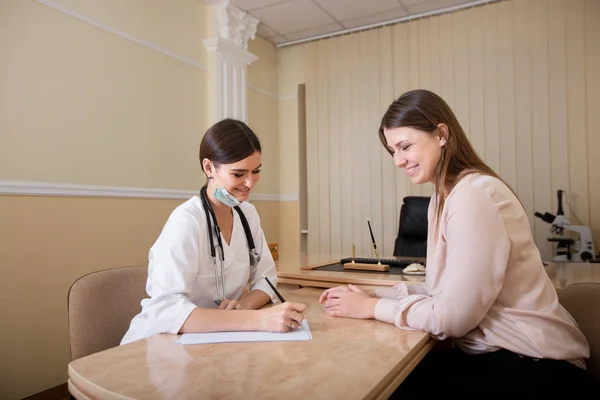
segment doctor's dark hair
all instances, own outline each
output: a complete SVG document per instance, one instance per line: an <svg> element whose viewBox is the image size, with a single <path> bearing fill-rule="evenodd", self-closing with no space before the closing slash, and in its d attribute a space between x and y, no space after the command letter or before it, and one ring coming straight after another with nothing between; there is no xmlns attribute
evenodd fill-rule
<svg viewBox="0 0 600 400"><path fill-rule="evenodd" d="M207 130L201 141L199 152L199 159L202 167L202 160L206 158L212 161L215 165L226 164L230 164L244 159L257 151L261 154L261 146L258 138L252 130L243 122L235 119L227 118L216 123Z"/></svg>
<svg viewBox="0 0 600 400"><path fill-rule="evenodd" d="M379 139L388 152L393 156L393 150L389 147L384 134L384 129L392 129L402 127L410 127L432 135L443 136L446 140L437 169L435 189L437 202L436 213L436 231L446 199L445 188L448 188L448 194L459 180L471 173L479 173L501 179L477 154L452 110L440 96L428 90L419 89L404 93L390 105L383 117L379 130ZM448 129L447 137L437 126L441 123L447 125Z"/></svg>

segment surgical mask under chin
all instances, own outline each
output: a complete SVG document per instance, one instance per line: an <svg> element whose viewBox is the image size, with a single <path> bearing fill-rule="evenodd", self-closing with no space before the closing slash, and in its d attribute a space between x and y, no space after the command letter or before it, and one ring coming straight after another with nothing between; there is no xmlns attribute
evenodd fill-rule
<svg viewBox="0 0 600 400"><path fill-rule="evenodd" d="M215 171L215 175L218 182L221 187L216 189L214 182L210 182L213 184L214 190L213 194L216 199L225 205L231 208L241 205L241 202L226 189L222 185L213 165L213 170Z"/></svg>

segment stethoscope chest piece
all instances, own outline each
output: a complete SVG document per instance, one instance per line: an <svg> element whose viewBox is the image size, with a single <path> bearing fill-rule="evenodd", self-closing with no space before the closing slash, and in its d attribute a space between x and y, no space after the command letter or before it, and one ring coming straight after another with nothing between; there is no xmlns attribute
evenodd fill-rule
<svg viewBox="0 0 600 400"><path fill-rule="evenodd" d="M249 253L250 264L252 267L256 266L261 259L261 257L255 249L251 249Z"/></svg>

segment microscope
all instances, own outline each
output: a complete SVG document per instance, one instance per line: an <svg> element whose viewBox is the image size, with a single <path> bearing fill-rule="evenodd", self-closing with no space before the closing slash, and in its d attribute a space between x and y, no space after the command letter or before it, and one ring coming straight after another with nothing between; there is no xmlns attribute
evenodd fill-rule
<svg viewBox="0 0 600 400"><path fill-rule="evenodd" d="M556 254L552 261L560 261L583 262L592 261L595 257L595 251L592 237L591 230L588 226L578 225L573 225L564 215L562 204L562 190L557 190L558 204L558 209L556 215L546 212L543 214L537 212L533 215L552 225L550 231L557 236L546 239L550 242L557 242ZM578 240L562 237L565 230L574 232L578 235Z"/></svg>

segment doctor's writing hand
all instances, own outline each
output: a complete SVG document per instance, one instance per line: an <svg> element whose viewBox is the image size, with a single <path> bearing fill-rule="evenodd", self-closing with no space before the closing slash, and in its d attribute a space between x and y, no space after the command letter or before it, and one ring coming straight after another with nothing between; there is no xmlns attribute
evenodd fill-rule
<svg viewBox="0 0 600 400"><path fill-rule="evenodd" d="M302 323L304 319L303 314L306 306L301 303L286 302L275 306L258 310L260 314L260 330L274 332L286 332L299 327Z"/></svg>
<svg viewBox="0 0 600 400"><path fill-rule="evenodd" d="M240 302L237 300L223 299L217 309L222 310L238 310L242 309Z"/></svg>
<svg viewBox="0 0 600 400"><path fill-rule="evenodd" d="M348 285L347 290L338 290L327 294L327 299L324 304L324 311L329 315L337 317L345 317L363 319L367 319L374 318L374 309L379 299L373 298L359 288L353 285Z"/></svg>

